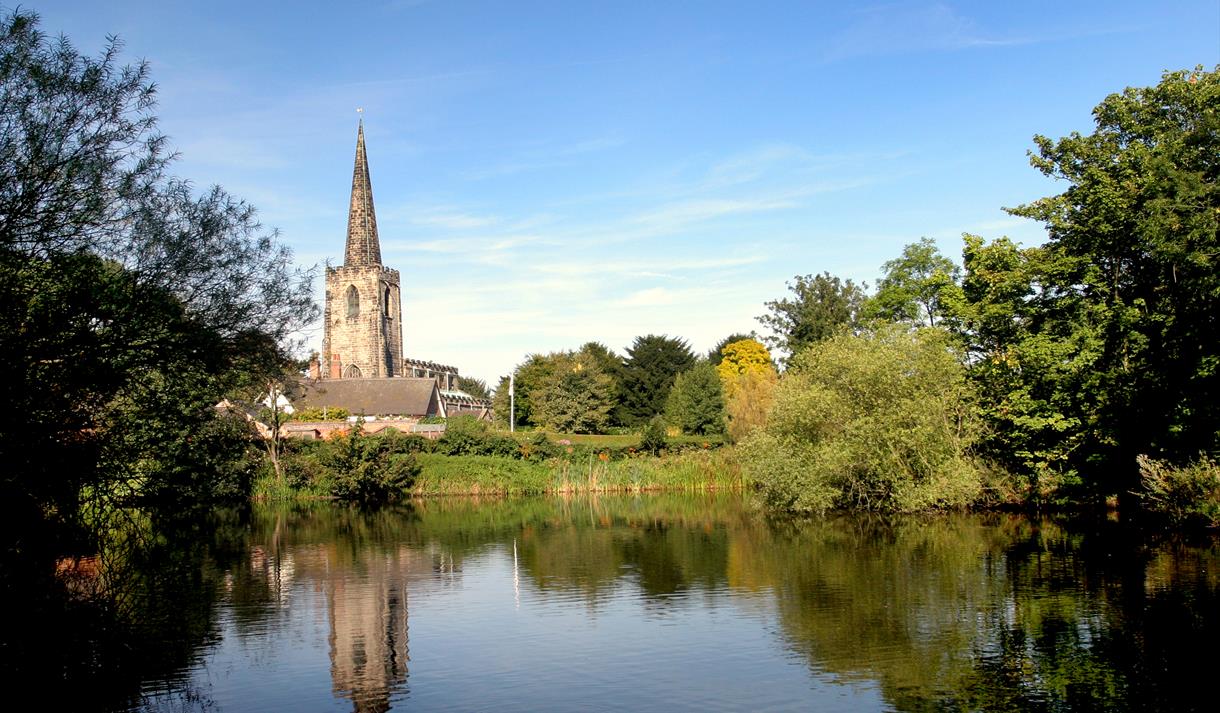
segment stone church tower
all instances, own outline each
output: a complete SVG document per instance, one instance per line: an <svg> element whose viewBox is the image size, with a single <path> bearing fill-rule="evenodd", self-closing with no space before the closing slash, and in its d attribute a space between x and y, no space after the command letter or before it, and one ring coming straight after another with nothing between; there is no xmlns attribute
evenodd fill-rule
<svg viewBox="0 0 1220 713"><path fill-rule="evenodd" d="M343 266L326 268L325 324L322 351L322 378L362 378L399 376L403 363L401 294L399 271L382 266L379 242L362 122L358 131L344 262Z"/></svg>

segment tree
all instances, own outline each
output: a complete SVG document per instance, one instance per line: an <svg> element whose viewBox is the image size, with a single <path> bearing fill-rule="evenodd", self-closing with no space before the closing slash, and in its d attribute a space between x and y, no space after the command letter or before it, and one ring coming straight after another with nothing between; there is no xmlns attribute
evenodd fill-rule
<svg viewBox="0 0 1220 713"><path fill-rule="evenodd" d="M1095 356L1081 385L1088 397L1086 418L1080 424L1080 462L1100 492L1127 494L1139 488L1136 455L1144 453L1183 464L1220 444L1220 223L1220 66L1210 73L1199 69L1165 73L1158 85L1110 95L1094 109L1096 131L1086 136L1075 133L1058 140L1036 135L1031 162L1041 172L1068 184L1065 191L1010 210L1013 214L1042 221L1049 231L1045 251L1052 269L1043 273L1043 324L1033 332L1070 331L1096 347Z"/></svg>
<svg viewBox="0 0 1220 713"><path fill-rule="evenodd" d="M723 359L715 369L723 385L726 415L728 419L727 430L731 440L739 441L752 431L764 425L771 405L774 387L778 380L778 375L770 354L764 345L751 338L726 344L722 349Z"/></svg>
<svg viewBox="0 0 1220 713"><path fill-rule="evenodd" d="M709 435L722 434L725 430L724 398L720 379L710 362L701 361L692 368L678 375L669 394L666 405L666 420L671 425L677 427L685 434Z"/></svg>
<svg viewBox="0 0 1220 713"><path fill-rule="evenodd" d="M514 369L514 386L515 422L518 426L537 425L532 398L535 391L550 380L553 368L552 360L548 356L537 354L529 354L526 359ZM497 423L507 426L509 422L510 401L509 388L509 377L502 377L493 400L493 408Z"/></svg>
<svg viewBox="0 0 1220 713"><path fill-rule="evenodd" d="M645 423L654 416L663 413L666 401L677 375L691 368L697 361L685 340L656 335L646 335L635 338L632 347L628 348L620 385L619 422L630 427Z"/></svg>
<svg viewBox="0 0 1220 713"><path fill-rule="evenodd" d="M600 370L612 380L613 386L613 398L614 404L611 410L610 425L622 425L616 423L618 408L618 401L621 390L622 373L624 364L623 359L608 347L601 343L596 341L586 343L579 348L578 353L587 355L591 360L597 364Z"/></svg>
<svg viewBox="0 0 1220 713"><path fill-rule="evenodd" d="M774 398L774 392L779 380L776 371L766 372L749 371L735 375L725 383L725 410L727 418L727 434L732 441L739 442L753 432L765 426Z"/></svg>
<svg viewBox="0 0 1220 713"><path fill-rule="evenodd" d="M940 253L933 240L925 238L904 247L901 257L886 262L883 266L883 276L878 283L876 293L868 300L864 311L866 316L896 322L903 322L932 327L943 317L942 292L960 280L960 269L950 260Z"/></svg>
<svg viewBox="0 0 1220 713"><path fill-rule="evenodd" d="M713 366L719 366L723 357L723 350L726 346L735 342L746 340L756 340L757 335L752 332L751 334L735 333L724 338L717 343L708 354L708 359Z"/></svg>
<svg viewBox="0 0 1220 713"><path fill-rule="evenodd" d="M831 508L907 511L967 505L981 495L981 473L969 453L981 427L973 405L973 393L960 360L951 348L950 334L938 329L909 330L886 324L874 332L837 335L798 354L778 387L768 424L743 442L745 468L775 508L820 512Z"/></svg>
<svg viewBox="0 0 1220 713"><path fill-rule="evenodd" d="M548 357L551 364L548 380L532 392L533 418L535 423L545 430L578 433L602 433L609 424L610 413L614 405L615 384L612 378L603 371L600 362L588 353L582 352L554 353Z"/></svg>
<svg viewBox="0 0 1220 713"><path fill-rule="evenodd" d="M459 390L478 398L487 399L491 398L487 383L483 380L471 377L465 377L459 376L457 383Z"/></svg>
<svg viewBox="0 0 1220 713"><path fill-rule="evenodd" d="M216 187L197 195L188 183L165 174L169 161L153 115L155 93L146 65L117 66L118 43L111 41L98 59L80 56L66 39L48 41L37 29L37 16L17 11L0 21L0 310L0 353L13 368L0 389L8 415L0 428L0 455L9 471L0 485L0 498L21 538L53 549L55 535L80 522L80 508L106 498L129 503L134 497L187 499L207 495L207 473L185 467L199 450L198 433L214 416L212 405L237 382L240 369L281 358L293 332L316 317L309 274L293 268L288 251L257 223L253 209Z"/></svg>
<svg viewBox="0 0 1220 713"><path fill-rule="evenodd" d="M737 376L749 373L767 373L774 374L776 370L773 362L770 353L763 344L752 338L747 338L724 345L721 351L722 359L715 368L717 373L728 389Z"/></svg>
<svg viewBox="0 0 1220 713"><path fill-rule="evenodd" d="M1043 247L1021 248L1005 237L988 243L978 236L965 235L963 255L966 275L961 285L948 288L941 294L946 315L942 323L956 334L970 361L969 375L978 392L980 413L987 426L977 450L1025 481L1026 497L1035 501L1049 498L1064 487L1079 483L1084 425L1089 419L1096 391L1092 386L1099 349L1096 332L1070 316L1077 311L1054 285L1065 264Z"/></svg>
<svg viewBox="0 0 1220 713"><path fill-rule="evenodd" d="M828 338L842 330L856 327L859 323L860 311L865 299L864 285L857 286L850 280L842 280L825 272L818 275L796 276L788 286L794 297L767 302L765 305L771 313L758 317L758 321L773 332L773 336L766 338L772 347L786 351L790 358L809 346Z"/></svg>

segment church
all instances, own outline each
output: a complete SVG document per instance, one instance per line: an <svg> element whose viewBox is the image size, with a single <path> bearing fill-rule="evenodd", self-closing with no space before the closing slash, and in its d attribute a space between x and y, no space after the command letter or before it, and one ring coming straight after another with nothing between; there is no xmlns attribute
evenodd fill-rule
<svg viewBox="0 0 1220 713"><path fill-rule="evenodd" d="M294 402L295 408L341 408L366 417L400 419L471 414L482 419L491 418L491 402L465 393L459 388L457 367L403 357L403 319L400 272L382 263L380 247L362 119L358 129L343 265L325 269L324 338L320 357L311 362L308 382L304 386L304 394Z"/></svg>

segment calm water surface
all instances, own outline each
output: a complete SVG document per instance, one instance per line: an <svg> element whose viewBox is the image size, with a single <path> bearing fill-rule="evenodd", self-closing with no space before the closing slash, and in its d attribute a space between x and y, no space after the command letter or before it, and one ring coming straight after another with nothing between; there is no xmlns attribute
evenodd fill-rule
<svg viewBox="0 0 1220 713"><path fill-rule="evenodd" d="M430 501L371 513L328 505L219 515L210 540L179 558L181 586L165 585L147 621L167 617L167 650L182 653L182 661L150 675L132 709L249 711L522 710L1214 710L1210 684L1220 628L1220 551L1213 542L1146 541L1107 521L1082 529L1011 515L798 521L769 519L741 495Z"/></svg>

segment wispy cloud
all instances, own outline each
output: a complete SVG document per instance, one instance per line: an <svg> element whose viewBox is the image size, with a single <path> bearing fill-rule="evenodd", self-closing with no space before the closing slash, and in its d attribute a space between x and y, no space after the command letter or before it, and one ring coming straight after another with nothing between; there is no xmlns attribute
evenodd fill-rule
<svg viewBox="0 0 1220 713"><path fill-rule="evenodd" d="M592 153L607 151L626 144L626 140L617 136L605 136L587 139L567 144L531 147L520 151L512 158L475 170L463 172L461 177L471 180L483 180L548 169L565 167L576 165L578 157Z"/></svg>
<svg viewBox="0 0 1220 713"><path fill-rule="evenodd" d="M1009 37L988 33L944 3L904 2L857 9L853 22L829 42L823 54L825 61L834 61L869 55L1008 46L1028 44L1039 40L1028 37Z"/></svg>

